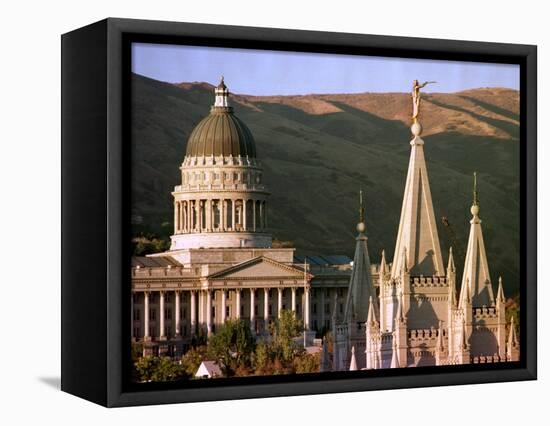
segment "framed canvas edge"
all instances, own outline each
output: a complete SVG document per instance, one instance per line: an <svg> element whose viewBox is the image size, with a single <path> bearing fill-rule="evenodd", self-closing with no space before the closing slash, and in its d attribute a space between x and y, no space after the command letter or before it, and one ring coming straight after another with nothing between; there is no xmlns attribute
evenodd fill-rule
<svg viewBox="0 0 550 426"><path fill-rule="evenodd" d="M138 405L298 395L452 385L527 380L536 379L536 186L536 63L537 53L536 46L526 45L385 36L262 28L108 18L107 23L108 32L107 61L108 86L107 173L107 286L106 290L107 304L107 406L114 407ZM240 385L193 389L178 389L137 392L125 392L122 380L122 345L123 301L121 284L124 272L122 266L122 201L124 196L122 159L122 61L121 54L123 34L133 33L252 40L328 45L365 45L379 49L394 49L429 53L446 51L462 55L515 57L524 63L526 73L524 130L527 172L524 177L525 186L527 231L525 248L527 253L525 295L523 307L527 309L521 331L522 347L522 367L516 369L450 373L435 373L428 375L408 376L405 384L401 376L360 379L351 379L256 385Z"/></svg>

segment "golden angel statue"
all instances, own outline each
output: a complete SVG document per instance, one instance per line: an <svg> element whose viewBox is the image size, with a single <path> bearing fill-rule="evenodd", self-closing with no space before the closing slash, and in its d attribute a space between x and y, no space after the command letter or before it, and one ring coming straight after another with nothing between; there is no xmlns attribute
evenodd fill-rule
<svg viewBox="0 0 550 426"><path fill-rule="evenodd" d="M418 117L420 108L420 104L421 98L420 93L420 89L425 87L426 85L436 83L435 81L427 81L421 84L420 84L418 80L414 80L413 83L412 97L413 103L413 108L412 119L415 124L418 120Z"/></svg>

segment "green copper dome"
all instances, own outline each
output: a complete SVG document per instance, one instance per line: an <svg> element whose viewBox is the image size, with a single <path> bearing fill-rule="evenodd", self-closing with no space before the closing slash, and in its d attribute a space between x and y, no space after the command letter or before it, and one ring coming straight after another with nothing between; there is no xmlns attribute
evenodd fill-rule
<svg viewBox="0 0 550 426"><path fill-rule="evenodd" d="M254 139L249 129L240 119L235 116L231 107L225 107L213 106L209 115L205 118L195 127L188 140L186 156L225 156L256 158L256 151Z"/></svg>

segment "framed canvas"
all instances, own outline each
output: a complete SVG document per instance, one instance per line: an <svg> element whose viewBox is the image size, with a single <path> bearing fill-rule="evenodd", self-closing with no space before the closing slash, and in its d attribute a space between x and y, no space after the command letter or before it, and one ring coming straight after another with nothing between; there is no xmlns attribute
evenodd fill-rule
<svg viewBox="0 0 550 426"><path fill-rule="evenodd" d="M118 19L110 18L62 35L62 390L106 406L121 406L402 388L536 379L536 46Z"/></svg>

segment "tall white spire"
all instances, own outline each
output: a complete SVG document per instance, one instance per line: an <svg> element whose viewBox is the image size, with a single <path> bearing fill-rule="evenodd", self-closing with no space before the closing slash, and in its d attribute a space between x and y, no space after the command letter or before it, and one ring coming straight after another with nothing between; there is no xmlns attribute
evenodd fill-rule
<svg viewBox="0 0 550 426"><path fill-rule="evenodd" d="M359 221L357 228L359 234L356 238L356 245L352 271L349 284L345 312L345 321L363 323L367 320L370 306L369 301L371 297L376 297L371 271L371 267L367 245L367 238L365 234L364 211L362 193L360 190L360 196Z"/></svg>
<svg viewBox="0 0 550 426"><path fill-rule="evenodd" d="M461 292L460 296L461 300L465 297L466 285L469 285L469 291L472 303L472 307L493 306L495 302L493 292L482 232L481 223L479 216L479 207L477 187L477 177L475 172L474 175L473 203L470 210L472 215L469 238L462 281Z"/></svg>
<svg viewBox="0 0 550 426"><path fill-rule="evenodd" d="M408 265L407 268L412 276L417 275L432 276L445 274L432 200L428 176L423 149L424 142L420 137L422 127L416 119L411 127L413 138L410 143L411 147L410 159L406 181L400 221L391 274L394 278L398 276L401 270L403 260L401 254L406 251Z"/></svg>

